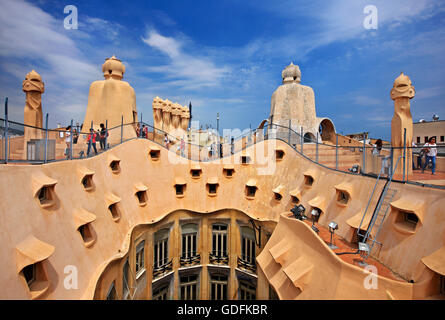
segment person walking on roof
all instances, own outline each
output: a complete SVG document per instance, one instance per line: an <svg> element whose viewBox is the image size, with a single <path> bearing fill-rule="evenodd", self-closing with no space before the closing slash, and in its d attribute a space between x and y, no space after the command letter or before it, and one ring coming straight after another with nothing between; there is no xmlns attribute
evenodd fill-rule
<svg viewBox="0 0 445 320"><path fill-rule="evenodd" d="M424 146L424 149L426 153L426 161L422 168L422 173L424 173L424 171L430 160L432 163L432 175L436 174L435 173L436 161L437 151L436 138L434 137L430 137L428 141Z"/></svg>
<svg viewBox="0 0 445 320"><path fill-rule="evenodd" d="M96 155L97 155L96 140L96 133L92 127L90 130L90 134L89 132L87 140L88 146L87 151L87 155L88 157L91 150L91 146L92 146L94 150Z"/></svg>

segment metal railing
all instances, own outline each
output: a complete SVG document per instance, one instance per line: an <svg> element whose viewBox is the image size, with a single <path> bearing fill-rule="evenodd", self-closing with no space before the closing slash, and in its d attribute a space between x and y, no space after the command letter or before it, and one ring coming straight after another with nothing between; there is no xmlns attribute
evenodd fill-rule
<svg viewBox="0 0 445 320"><path fill-rule="evenodd" d="M211 252L209 254L209 261L211 264L220 265L228 265L229 263L229 257L227 252L223 253L215 254Z"/></svg>
<svg viewBox="0 0 445 320"><path fill-rule="evenodd" d="M201 257L199 253L194 252L188 257L180 257L180 266L183 267L187 267L197 265L199 265L201 261Z"/></svg>
<svg viewBox="0 0 445 320"><path fill-rule="evenodd" d="M159 277L173 270L172 259L171 260L159 266L153 268L153 277L154 279Z"/></svg>
<svg viewBox="0 0 445 320"><path fill-rule="evenodd" d="M237 264L238 268L242 269L251 273L256 273L256 267L257 269L255 262L251 262L252 259L249 259L252 257L238 257L237 262Z"/></svg>
<svg viewBox="0 0 445 320"><path fill-rule="evenodd" d="M0 163L43 163L92 157L127 141L137 139L148 139L184 158L202 162L228 157L264 140L280 140L286 143L302 156L311 161L326 168L351 174L358 174L370 176L379 179L388 179L393 170L395 156L403 155L399 167L404 167L403 174L393 177L394 181L444 189L445 187L432 184L431 176L424 174L419 177L420 169L424 168L428 171L430 167L425 167L426 155L420 156L423 145L414 147L408 146L397 148L385 145L379 150L375 146L349 138L343 136L335 135L335 141L321 141L320 136L314 137L304 136L302 129L299 134L291 128L276 124L266 124L264 128L248 131L236 137L229 137L229 140L205 146L192 143L190 139L190 131L183 132L183 137L174 136L142 121L129 123L124 123L122 116L120 125L108 128L108 121L104 121L102 130L98 124L91 123L80 127L72 124L64 128L48 129L48 114L46 115L45 128L32 127L8 119L8 115L5 111L5 118L0 118ZM412 165L417 170L415 180L405 175L407 165ZM445 145L437 145L438 155L445 155ZM339 144L339 136L343 140L343 144ZM410 158L412 163L408 163Z"/></svg>

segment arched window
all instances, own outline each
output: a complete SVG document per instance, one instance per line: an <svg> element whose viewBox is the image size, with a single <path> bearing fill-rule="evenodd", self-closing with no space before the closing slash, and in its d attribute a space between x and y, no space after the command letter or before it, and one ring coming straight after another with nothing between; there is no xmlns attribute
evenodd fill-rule
<svg viewBox="0 0 445 320"><path fill-rule="evenodd" d="M227 246L228 238L228 228L227 224L212 224L212 251L209 258L211 263L221 263L228 264L228 244Z"/></svg>
<svg viewBox="0 0 445 320"><path fill-rule="evenodd" d="M163 267L164 265L168 263L168 247L169 229L165 228L160 230L155 233L154 246L154 267L155 269Z"/></svg>
<svg viewBox="0 0 445 320"><path fill-rule="evenodd" d="M241 260L251 265L255 265L255 251L256 247L255 242L255 232L252 228L246 227L241 227Z"/></svg>
<svg viewBox="0 0 445 320"><path fill-rule="evenodd" d="M191 259L196 256L197 256L197 241L198 229L198 225L194 223L189 223L182 225L182 243L181 258L184 259Z"/></svg>

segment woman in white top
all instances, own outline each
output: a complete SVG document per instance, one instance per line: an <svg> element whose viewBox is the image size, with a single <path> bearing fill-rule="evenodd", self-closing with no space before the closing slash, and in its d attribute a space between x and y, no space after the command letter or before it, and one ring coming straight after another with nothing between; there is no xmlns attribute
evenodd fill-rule
<svg viewBox="0 0 445 320"><path fill-rule="evenodd" d="M71 133L70 135L71 126L68 126L66 129L66 134L65 132L66 138L65 143L66 141L66 148L67 146L65 154L67 156L69 156L69 152L71 145Z"/></svg>
<svg viewBox="0 0 445 320"><path fill-rule="evenodd" d="M437 151L436 138L432 136L424 146L424 150L426 151L426 161L422 169L422 174L431 159L432 165L432 172L433 176L435 173L436 161Z"/></svg>

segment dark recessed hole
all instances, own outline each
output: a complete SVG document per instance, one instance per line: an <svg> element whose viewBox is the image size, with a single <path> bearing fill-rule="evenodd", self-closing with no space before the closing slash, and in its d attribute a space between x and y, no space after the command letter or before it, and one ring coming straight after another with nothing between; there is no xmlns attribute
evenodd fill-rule
<svg viewBox="0 0 445 320"><path fill-rule="evenodd" d="M89 190L93 188L93 179L92 181L93 175L85 175L82 180L82 184L85 190Z"/></svg>
<svg viewBox="0 0 445 320"><path fill-rule="evenodd" d="M78 230L83 239L84 243L88 243L94 240L94 237L91 229L89 224L86 224L79 227Z"/></svg>
<svg viewBox="0 0 445 320"><path fill-rule="evenodd" d="M145 190L140 191L136 192L136 195L138 199L140 205L144 205L146 204L148 200L147 193Z"/></svg>
<svg viewBox="0 0 445 320"><path fill-rule="evenodd" d="M276 150L276 159L278 160L282 160L284 157L284 151L280 150Z"/></svg>
<svg viewBox="0 0 445 320"><path fill-rule="evenodd" d="M250 162L250 157L248 156L241 156L241 163L244 164L249 164Z"/></svg>
<svg viewBox="0 0 445 320"><path fill-rule="evenodd" d="M246 196L249 197L255 197L256 191L257 191L257 187L255 186L246 186Z"/></svg>
<svg viewBox="0 0 445 320"><path fill-rule="evenodd" d="M215 194L217 193L218 185L219 184L207 184L208 188L208 193L211 194Z"/></svg>
<svg viewBox="0 0 445 320"><path fill-rule="evenodd" d="M185 192L185 185L183 184L176 184L175 187L176 195L179 196L183 196Z"/></svg>
<svg viewBox="0 0 445 320"><path fill-rule="evenodd" d="M110 163L110 167L113 173L119 173L120 171L120 160L114 160Z"/></svg>
<svg viewBox="0 0 445 320"><path fill-rule="evenodd" d="M274 197L276 201L281 201L282 197L282 195L278 193L274 193Z"/></svg>
<svg viewBox="0 0 445 320"><path fill-rule="evenodd" d="M418 216L415 214L411 212L401 211L403 210L398 210L398 212L395 223L399 226L400 226L409 231L415 231L416 228L419 221Z"/></svg>
<svg viewBox="0 0 445 320"><path fill-rule="evenodd" d="M43 207L48 207L53 205L54 203L53 190L54 186L44 186L38 191L37 196L40 203Z"/></svg>
<svg viewBox="0 0 445 320"><path fill-rule="evenodd" d="M234 174L235 170L233 169L223 169L223 174L227 177L232 177Z"/></svg>
<svg viewBox="0 0 445 320"><path fill-rule="evenodd" d="M24 276L28 286L30 286L35 282L36 278L36 264L32 264L27 266L22 269L22 272Z"/></svg>
<svg viewBox="0 0 445 320"><path fill-rule="evenodd" d="M195 178L199 178L201 176L202 170L200 169L191 169L190 172L192 177Z"/></svg>
<svg viewBox="0 0 445 320"><path fill-rule="evenodd" d="M49 287L49 283L42 260L33 264L28 265L23 268L20 273L24 278L28 287L29 291L31 294L31 299L35 299L42 295Z"/></svg>
<svg viewBox="0 0 445 320"><path fill-rule="evenodd" d="M108 208L114 220L117 221L119 218L120 220L120 210L118 206L118 203L114 203L110 205L109 206Z"/></svg>
<svg viewBox="0 0 445 320"><path fill-rule="evenodd" d="M418 219L417 215L416 215L413 213L405 213L405 221L406 221L413 224L417 224L419 220Z"/></svg>
<svg viewBox="0 0 445 320"><path fill-rule="evenodd" d="M313 177L311 176L306 175L305 178L305 185L310 186L312 186L314 181Z"/></svg>
<svg viewBox="0 0 445 320"><path fill-rule="evenodd" d="M348 193L347 193L343 191L338 191L338 194L337 201L342 204L347 204L349 200L349 196Z"/></svg>
<svg viewBox="0 0 445 320"><path fill-rule="evenodd" d="M160 157L160 150L151 150L149 153L152 160L158 160Z"/></svg>
<svg viewBox="0 0 445 320"><path fill-rule="evenodd" d="M294 196L291 196L292 205L293 204L299 204L300 200L299 201L298 197Z"/></svg>

